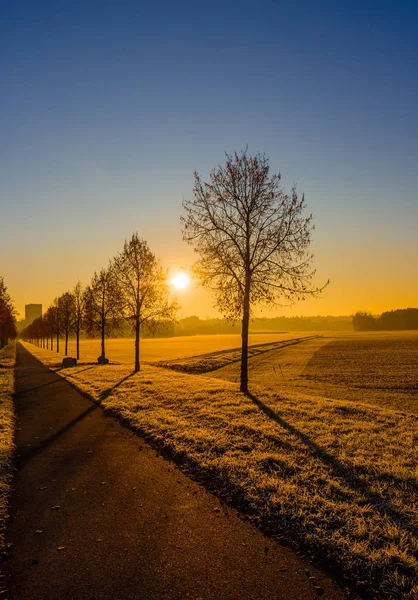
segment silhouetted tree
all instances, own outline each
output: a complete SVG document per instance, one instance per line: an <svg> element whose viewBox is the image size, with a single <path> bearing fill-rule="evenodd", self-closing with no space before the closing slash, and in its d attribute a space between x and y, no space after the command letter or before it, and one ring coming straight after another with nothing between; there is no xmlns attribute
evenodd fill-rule
<svg viewBox="0 0 418 600"><path fill-rule="evenodd" d="M373 317L373 315L369 313L359 311L352 317L353 321L353 329L360 331L387 330L414 330L418 329L418 308L406 308L383 312L379 317Z"/></svg>
<svg viewBox="0 0 418 600"><path fill-rule="evenodd" d="M54 336L53 327L53 320L51 312L52 307L48 307L43 316L45 332L47 344L46 346L48 350L50 345L51 345L51 350L53 350L53 334Z"/></svg>
<svg viewBox="0 0 418 600"><path fill-rule="evenodd" d="M141 326L145 323L154 329L173 320L178 309L177 303L169 300L169 290L166 280L168 275L162 268L159 262L149 248L148 243L135 233L129 241L125 241L123 249L114 259L113 264L116 277L123 295L126 317L131 321L135 335L135 371L140 371L140 338Z"/></svg>
<svg viewBox="0 0 418 600"><path fill-rule="evenodd" d="M45 334L45 330L42 316L39 317L38 317L32 322L31 326L33 330L33 335L36 339L36 343L39 347L43 347L43 343Z"/></svg>
<svg viewBox="0 0 418 600"><path fill-rule="evenodd" d="M414 330L418 329L418 308L408 308L406 309L399 309L385 312L379 317L377 325L380 330Z"/></svg>
<svg viewBox="0 0 418 600"><path fill-rule="evenodd" d="M40 346L45 349L46 333L46 328L44 319L42 315L38 318L38 329L40 341Z"/></svg>
<svg viewBox="0 0 418 600"><path fill-rule="evenodd" d="M52 311L53 323L52 325L56 340L56 352L59 353L59 346L61 331L61 319L60 302L60 298L55 298L52 307Z"/></svg>
<svg viewBox="0 0 418 600"><path fill-rule="evenodd" d="M15 310L12 300L7 290L3 277L0 276L0 348L4 347L8 343L9 339L13 339L17 336Z"/></svg>
<svg viewBox="0 0 418 600"><path fill-rule="evenodd" d="M21 337L30 341L30 342L39 346L42 346L45 333L44 325L42 315L33 320L33 322L26 327L21 333Z"/></svg>
<svg viewBox="0 0 418 600"><path fill-rule="evenodd" d="M65 355L69 354L68 353L68 341L70 333L72 333L74 329L75 307L75 303L74 296L69 292L65 292L59 299L59 304L60 322L61 330L65 337Z"/></svg>
<svg viewBox="0 0 418 600"><path fill-rule="evenodd" d="M314 274L312 267L313 255L309 253L312 229L312 215L305 216L304 196L299 200L295 186L288 196L280 185L281 175L270 175L269 161L265 155L258 154L253 157L245 150L240 154L226 155L226 164L212 171L207 183L195 172L194 199L183 203L187 216L182 218L184 240L191 244L200 257L195 266L195 272L202 284L214 293L217 305L224 315L233 320L240 318L242 322L241 391L248 392L248 336L251 307L255 304L277 305L280 299L292 301L319 294L325 286L319 288L312 285Z"/></svg>
<svg viewBox="0 0 418 600"><path fill-rule="evenodd" d="M92 335L99 334L101 338L101 358L105 361L105 337L109 336L111 332L118 328L123 318L124 300L113 269L110 265L107 269L102 269L98 274L95 272L90 284L86 289L83 296L85 311L85 322L87 332Z"/></svg>
<svg viewBox="0 0 418 600"><path fill-rule="evenodd" d="M84 302L83 291L80 281L75 286L73 291L74 303L74 330L76 337L76 357L78 361L80 357L80 335L82 328L83 324Z"/></svg>
<svg viewBox="0 0 418 600"><path fill-rule="evenodd" d="M52 305L45 311L44 320L46 331L47 338L51 339L50 340L50 348L52 352L54 348L54 339L56 327L56 323L57 317L56 315L57 307ZM47 346L48 348L48 343Z"/></svg>
<svg viewBox="0 0 418 600"><path fill-rule="evenodd" d="M353 326L354 330L359 331L372 331L377 329L377 322L371 313L364 312L358 311L353 317Z"/></svg>

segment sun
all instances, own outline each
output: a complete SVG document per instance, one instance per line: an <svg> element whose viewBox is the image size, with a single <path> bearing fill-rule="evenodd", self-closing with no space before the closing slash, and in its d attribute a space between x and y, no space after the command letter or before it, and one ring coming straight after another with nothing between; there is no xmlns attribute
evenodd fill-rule
<svg viewBox="0 0 418 600"><path fill-rule="evenodd" d="M185 273L177 273L173 278L170 283L174 286L173 287L179 290L183 290L187 288L189 284L189 278L187 274Z"/></svg>

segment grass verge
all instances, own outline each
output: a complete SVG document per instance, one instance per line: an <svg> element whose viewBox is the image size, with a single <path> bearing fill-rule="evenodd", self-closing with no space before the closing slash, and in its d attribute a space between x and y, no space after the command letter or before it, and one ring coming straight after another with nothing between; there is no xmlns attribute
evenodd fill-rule
<svg viewBox="0 0 418 600"><path fill-rule="evenodd" d="M313 557L331 567L352 583L358 591L375 598L418 600L418 491L417 474L418 418L391 409L350 401L317 398L301 394L283 395L259 387L254 396L242 396L234 382L183 373L148 365L138 374L133 374L130 365L81 365L73 369L61 370L60 374L84 393L145 436L166 453L183 461L183 466L225 500L239 503L264 530L287 541L295 542ZM46 359L45 351L29 345L24 345L40 360Z"/></svg>
<svg viewBox="0 0 418 600"><path fill-rule="evenodd" d="M11 467L12 463L14 445L13 441L15 420L14 415L13 392L14 394L14 371L16 352L15 342L11 342L8 346L0 350L0 551L4 552L4 532L8 514L8 500L12 475Z"/></svg>

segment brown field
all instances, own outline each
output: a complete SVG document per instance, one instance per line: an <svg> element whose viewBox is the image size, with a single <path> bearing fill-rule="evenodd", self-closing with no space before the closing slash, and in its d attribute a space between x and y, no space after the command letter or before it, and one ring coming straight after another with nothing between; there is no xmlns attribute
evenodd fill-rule
<svg viewBox="0 0 418 600"><path fill-rule="evenodd" d="M228 341L207 340L204 356L184 360L186 349L182 345L174 361L174 340L149 340L160 344L160 353L152 354L169 368L147 364L139 374L132 374L132 365L84 366L58 371L78 388L129 424L162 450L182 460L183 468L204 481L227 502L236 501L269 533L298 544L310 555L324 562L349 579L352 585L374 598L418 599L418 333L393 332L368 334L348 333L312 338L289 344L291 336L271 341L277 344L253 352L250 362L250 396L238 392L239 365L236 351L226 352ZM48 364L53 364L53 354L30 346L34 354Z"/></svg>
<svg viewBox="0 0 418 600"><path fill-rule="evenodd" d="M319 398L346 400L383 406L418 415L418 332L379 332L377 333L346 333L333 336L327 334L298 345L290 345L253 358L250 362L250 380L254 389L268 390L280 394L301 394ZM216 371L216 377L233 381L239 381L239 364L235 363Z"/></svg>

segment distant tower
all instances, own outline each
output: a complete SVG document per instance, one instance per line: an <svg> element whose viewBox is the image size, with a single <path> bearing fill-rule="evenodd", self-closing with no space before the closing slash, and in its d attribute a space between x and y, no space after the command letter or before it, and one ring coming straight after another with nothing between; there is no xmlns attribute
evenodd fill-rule
<svg viewBox="0 0 418 600"><path fill-rule="evenodd" d="M41 316L42 316L42 304L27 304L29 305L25 305L25 324L26 326L31 324L35 319Z"/></svg>

